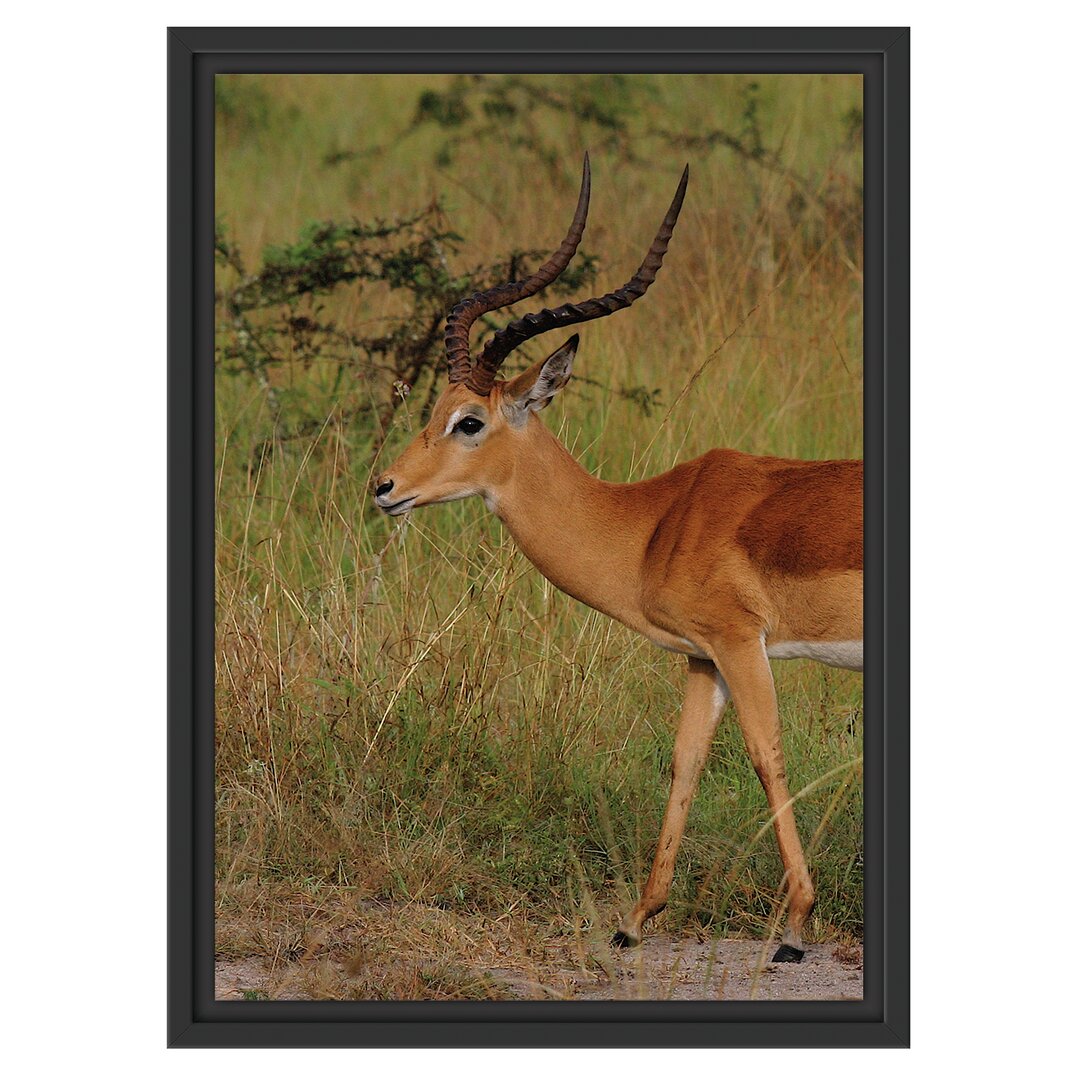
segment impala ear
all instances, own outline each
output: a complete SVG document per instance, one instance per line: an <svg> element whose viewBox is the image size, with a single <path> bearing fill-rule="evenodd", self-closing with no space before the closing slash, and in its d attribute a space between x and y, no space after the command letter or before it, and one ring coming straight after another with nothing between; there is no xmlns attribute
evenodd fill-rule
<svg viewBox="0 0 1080 1080"><path fill-rule="evenodd" d="M519 422L525 418L529 410L538 411L548 405L556 393L570 381L573 363L580 337L576 333L548 357L506 383L503 392L503 406L511 422Z"/></svg>

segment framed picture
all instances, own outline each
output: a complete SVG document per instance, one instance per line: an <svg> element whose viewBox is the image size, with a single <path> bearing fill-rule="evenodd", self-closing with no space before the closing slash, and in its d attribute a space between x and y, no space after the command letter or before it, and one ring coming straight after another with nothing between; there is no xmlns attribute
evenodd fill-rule
<svg viewBox="0 0 1080 1080"><path fill-rule="evenodd" d="M170 1037L171 1045L906 1045L908 1040L908 30L574 29L495 29L398 30L176 29L169 31Z"/></svg>

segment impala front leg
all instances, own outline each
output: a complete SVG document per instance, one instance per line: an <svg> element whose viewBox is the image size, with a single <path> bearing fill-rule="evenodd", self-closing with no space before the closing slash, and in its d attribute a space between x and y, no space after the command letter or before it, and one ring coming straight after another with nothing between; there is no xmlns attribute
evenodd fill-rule
<svg viewBox="0 0 1080 1080"><path fill-rule="evenodd" d="M672 784L650 875L641 896L633 910L622 920L613 942L624 947L640 944L643 922L665 908L673 876L675 862L690 808L718 721L728 698L727 686L711 661L690 658L688 681L674 747L672 766Z"/></svg>

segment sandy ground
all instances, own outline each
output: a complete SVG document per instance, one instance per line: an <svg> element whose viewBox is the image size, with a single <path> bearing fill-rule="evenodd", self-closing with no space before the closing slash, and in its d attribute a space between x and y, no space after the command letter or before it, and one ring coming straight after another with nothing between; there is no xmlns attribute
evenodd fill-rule
<svg viewBox="0 0 1080 1080"><path fill-rule="evenodd" d="M764 949L759 942L740 940L705 941L659 934L648 938L642 948L614 951L605 971L561 970L541 985L522 972L504 968L485 968L479 972L504 997L513 999L640 1000L859 1000L862 996L862 953L858 947L811 943L801 964L769 963L773 949ZM216 963L216 999L309 999L300 962L270 970L262 958L251 958L220 960Z"/></svg>

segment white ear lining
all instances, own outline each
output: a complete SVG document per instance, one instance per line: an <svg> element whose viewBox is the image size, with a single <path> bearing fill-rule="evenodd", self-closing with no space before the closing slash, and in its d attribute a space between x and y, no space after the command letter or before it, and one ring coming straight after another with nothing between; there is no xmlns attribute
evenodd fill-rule
<svg viewBox="0 0 1080 1080"><path fill-rule="evenodd" d="M561 359L557 367L549 360L543 367L529 394L530 399L537 398L551 398L568 380L571 364Z"/></svg>
<svg viewBox="0 0 1080 1080"><path fill-rule="evenodd" d="M576 349L568 345L558 350L546 359L530 392L530 398L549 399L569 381Z"/></svg>
<svg viewBox="0 0 1080 1080"><path fill-rule="evenodd" d="M567 384L571 375L577 342L576 336L549 356L542 364L531 386L516 401L504 400L504 413L512 426L519 426L527 416L529 411L538 411L546 407L558 391Z"/></svg>

